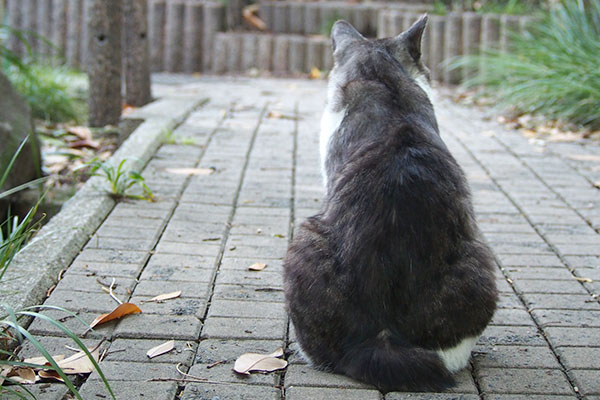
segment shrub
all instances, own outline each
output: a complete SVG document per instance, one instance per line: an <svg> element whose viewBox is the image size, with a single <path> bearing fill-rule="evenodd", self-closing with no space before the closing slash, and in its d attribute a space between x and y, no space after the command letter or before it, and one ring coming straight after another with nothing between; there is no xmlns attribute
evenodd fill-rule
<svg viewBox="0 0 600 400"><path fill-rule="evenodd" d="M600 36L600 0L565 0L553 7L539 23L532 24L523 35L513 34L513 49L507 54L492 50L484 55L464 57L453 63L451 67L478 67L482 61L485 65L484 72L466 82L468 86L484 85L484 94L498 100L501 106L518 110L525 113L540 114L553 119L561 119L593 129L600 128Z"/></svg>

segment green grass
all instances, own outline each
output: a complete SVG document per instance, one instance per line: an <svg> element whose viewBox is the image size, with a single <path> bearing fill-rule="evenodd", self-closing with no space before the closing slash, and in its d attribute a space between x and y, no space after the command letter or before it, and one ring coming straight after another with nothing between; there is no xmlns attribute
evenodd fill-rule
<svg viewBox="0 0 600 400"><path fill-rule="evenodd" d="M520 36L513 35L514 44L510 54L504 54L498 51L491 51L481 56L463 57L452 64L451 68L466 67L476 67L485 62L485 72L467 81L468 86L483 85L483 94L497 100L500 106L513 109L524 113L539 114L549 118L563 120L591 129L600 129L600 0L564 0L553 8L542 21L530 25L528 32Z"/></svg>
<svg viewBox="0 0 600 400"><path fill-rule="evenodd" d="M451 11L461 10L464 11L475 11L479 13L495 13L521 15L534 12L544 7L544 1L538 0L436 0L433 4L433 14L444 15Z"/></svg>
<svg viewBox="0 0 600 400"><path fill-rule="evenodd" d="M90 176L98 176L104 178L108 185L108 191L110 195L117 200L128 198L154 201L154 196L149 187L145 184L144 179L140 173L130 168L128 159L123 159L116 167L109 162L103 162L97 159L94 159L77 169L88 167ZM142 196L129 191L133 186L137 186L141 188L143 192Z"/></svg>

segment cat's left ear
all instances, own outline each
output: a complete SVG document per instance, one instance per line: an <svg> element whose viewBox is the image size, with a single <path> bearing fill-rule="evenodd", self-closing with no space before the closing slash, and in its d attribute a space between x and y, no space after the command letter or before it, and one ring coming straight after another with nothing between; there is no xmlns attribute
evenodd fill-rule
<svg viewBox="0 0 600 400"><path fill-rule="evenodd" d="M428 17L425 13L407 30L398 36L397 39L403 42L406 48L410 55L415 61L419 61L421 57L421 49L422 37L427 23Z"/></svg>
<svg viewBox="0 0 600 400"><path fill-rule="evenodd" d="M338 20L333 26L331 31L331 35L333 50L335 53L336 49L340 49L353 42L359 40L364 40L365 38L349 23L343 20Z"/></svg>

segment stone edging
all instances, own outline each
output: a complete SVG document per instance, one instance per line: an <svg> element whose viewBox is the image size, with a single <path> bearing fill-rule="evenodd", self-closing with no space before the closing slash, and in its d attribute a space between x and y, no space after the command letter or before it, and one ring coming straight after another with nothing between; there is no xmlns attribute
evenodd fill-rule
<svg viewBox="0 0 600 400"><path fill-rule="evenodd" d="M8 268L2 282L2 304L8 304L16 310L42 303L49 289L57 282L60 271L70 264L115 205L115 201L108 195L97 189L106 183L102 177L91 177L75 195L64 204L60 212L55 216L42 228L31 242L17 254ZM114 166L125 158L138 160L144 166L160 145L165 131L175 128L179 124L196 108L205 100L186 97L160 99L136 111L127 118L145 119L143 123L134 131L109 160Z"/></svg>

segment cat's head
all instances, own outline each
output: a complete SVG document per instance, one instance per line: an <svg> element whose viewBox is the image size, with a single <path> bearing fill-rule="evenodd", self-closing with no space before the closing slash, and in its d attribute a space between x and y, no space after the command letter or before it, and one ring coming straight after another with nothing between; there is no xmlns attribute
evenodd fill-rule
<svg viewBox="0 0 600 400"><path fill-rule="evenodd" d="M332 108L338 110L342 107L341 90L347 83L356 80L384 80L393 76L400 77L403 82L411 82L414 90L422 90L429 98L429 87L430 75L428 69L421 60L421 41L427 21L427 16L423 15L406 31L395 37L371 40L364 37L348 22L341 20L336 22L332 28L331 35L333 50L334 67L329 76L329 89L328 100Z"/></svg>

